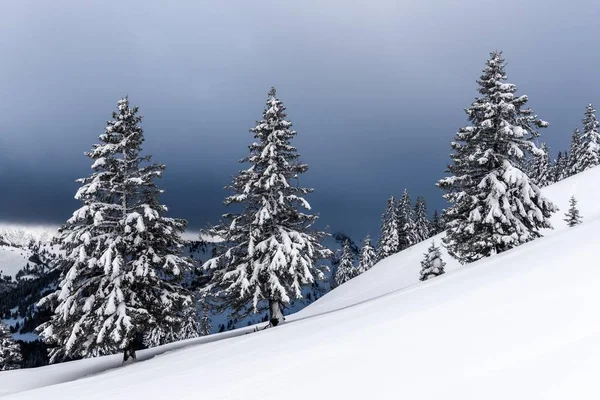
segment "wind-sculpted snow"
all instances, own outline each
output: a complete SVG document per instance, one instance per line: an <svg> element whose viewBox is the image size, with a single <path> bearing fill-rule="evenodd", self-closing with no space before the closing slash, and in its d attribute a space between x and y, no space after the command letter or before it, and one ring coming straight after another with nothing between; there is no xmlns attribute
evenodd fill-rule
<svg viewBox="0 0 600 400"><path fill-rule="evenodd" d="M446 273L422 283L418 283L420 262L430 243L426 241L382 261L366 272L344 284L300 312L288 317L289 323L277 328L248 334L252 328L172 344L140 353L141 362L119 367L120 356L113 356L67 363L33 370L0 372L0 394L14 393L8 399L119 398L230 399L399 399L595 399L600 398L597 378L600 372L600 320L597 309L600 302L600 269L597 264L600 222L600 168L596 168L544 189L545 195L561 209L551 220L556 230L544 232L544 237L501 254L461 267L442 250ZM577 197L584 223L570 229L563 220L571 194Z"/></svg>

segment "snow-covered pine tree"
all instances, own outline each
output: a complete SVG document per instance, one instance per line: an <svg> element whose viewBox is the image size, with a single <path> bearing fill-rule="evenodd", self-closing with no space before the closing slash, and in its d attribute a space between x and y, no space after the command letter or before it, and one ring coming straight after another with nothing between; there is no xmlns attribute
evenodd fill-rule
<svg viewBox="0 0 600 400"><path fill-rule="evenodd" d="M441 217L439 214L437 209L435 209L433 215L431 225L431 236L434 236L444 231L445 230L443 222Z"/></svg>
<svg viewBox="0 0 600 400"><path fill-rule="evenodd" d="M335 274L335 283L336 287L337 287L357 276L358 272L354 265L354 254L351 249L349 242L346 242L345 241L341 258Z"/></svg>
<svg viewBox="0 0 600 400"><path fill-rule="evenodd" d="M536 155L535 153L532 169L532 176L530 176L532 182L539 187L543 187L548 186L551 182L550 170L549 155L549 151L548 146L544 143L542 143L540 150Z"/></svg>
<svg viewBox="0 0 600 400"><path fill-rule="evenodd" d="M423 241L427 239L431 236L431 223L427 215L427 209L424 197L418 197L416 200L414 212L414 231L415 243Z"/></svg>
<svg viewBox="0 0 600 400"><path fill-rule="evenodd" d="M411 246L417 242L417 238L415 234L415 226L413 210L410 197L406 188L397 204L398 224L399 251L401 251Z"/></svg>
<svg viewBox="0 0 600 400"><path fill-rule="evenodd" d="M203 265L212 272L212 282L204 289L221 299L223 307L230 307L237 316L261 312L265 300L268 304L272 326L284 322L282 307L295 299L302 298L302 287L324 278L325 266L316 265L318 260L330 257L332 253L322 245L321 241L325 234L312 228L318 217L300 209L310 210L310 206L303 197L314 190L298 186L298 176L307 171L308 166L300 162L296 148L290 144L296 134L286 116L286 108L276 95L273 87L268 95L262 118L252 130L256 141L249 146L250 155L240 161L251 164L249 168L240 172L229 187L235 193L225 199L225 205L238 205L240 211L224 214L222 223L208 230L209 235L223 238L223 245L217 256Z"/></svg>
<svg viewBox="0 0 600 400"><path fill-rule="evenodd" d="M20 346L16 343L11 334L9 328L0 321L0 371L16 369L21 368L22 356Z"/></svg>
<svg viewBox="0 0 600 400"><path fill-rule="evenodd" d="M361 250L359 258L358 273L361 274L370 269L376 262L377 256L374 248L371 243L371 240L368 234L364 240L363 246Z"/></svg>
<svg viewBox="0 0 600 400"><path fill-rule="evenodd" d="M564 179L569 175L567 174L568 168L568 154L565 150L565 152L559 152L551 170L552 172L552 183L558 182Z"/></svg>
<svg viewBox="0 0 600 400"><path fill-rule="evenodd" d="M164 217L167 209L157 198L161 192L153 181L165 170L164 164L149 164L150 156L141 156L141 145L144 139L137 107L130 108L127 97L118 101L118 110L114 112L97 144L86 155L93 160L93 172L89 177L78 180L82 185L75 196L83 204L60 230L59 243L64 256L61 261L62 273L58 290L41 300L41 304L58 304L50 321L39 327L42 338L53 346L50 352L50 362L56 362L66 358L85 358L124 351L124 361L135 357L135 349L145 340L150 346L188 337L195 328L190 295L177 283L178 277L192 265L177 254L182 244L179 235L186 226L186 221Z"/></svg>
<svg viewBox="0 0 600 400"><path fill-rule="evenodd" d="M581 135L581 143L579 148L579 152L575 155L576 160L574 160L575 165L574 170L578 172L581 172L600 164L600 135L599 128L600 124L597 120L595 114L596 111L590 103L586 108L585 115L583 122L583 131Z"/></svg>
<svg viewBox="0 0 600 400"><path fill-rule="evenodd" d="M539 136L536 128L546 127L547 123L537 118L529 108L524 108L528 100L527 96L515 96L516 86L506 82L505 62L501 52L493 52L478 82L480 95L466 111L471 124L459 130L452 145L452 164L447 168L451 176L439 180L438 185L447 192L445 197L451 205L445 214L446 236L444 243L450 254L462 263L471 262L504 251L541 236L538 230L551 227L549 219L556 207L543 196L539 187L532 183L527 175L520 169L524 155L528 152L540 154L532 140Z"/></svg>
<svg viewBox="0 0 600 400"><path fill-rule="evenodd" d="M582 218L579 210L577 207L577 201L575 197L576 196L572 196L569 202L570 206L568 211L565 215L564 221L566 221L569 227L572 227L582 223Z"/></svg>
<svg viewBox="0 0 600 400"><path fill-rule="evenodd" d="M210 309L207 303L205 303L202 308L202 316L200 322L200 335L203 336L210 335L212 331L212 321L210 317Z"/></svg>
<svg viewBox="0 0 600 400"><path fill-rule="evenodd" d="M523 158L522 163L522 170L527 176L531 177L535 176L534 167L536 160L536 156L532 153L526 153Z"/></svg>
<svg viewBox="0 0 600 400"><path fill-rule="evenodd" d="M583 171L579 170L580 166L577 159L581 154L583 150L582 147L582 141L580 132L578 128L575 128L571 137L570 150L567 166L567 178Z"/></svg>
<svg viewBox="0 0 600 400"><path fill-rule="evenodd" d="M399 246L398 227L398 218L396 202L393 196L388 200L386 209L382 217L381 229L377 251L377 259L378 261L388 257L396 253L400 250Z"/></svg>
<svg viewBox="0 0 600 400"><path fill-rule="evenodd" d="M432 241L431 245L428 249L427 253L424 254L424 258L421 262L420 281L424 281L436 277L445 273L444 268L446 264L441 257L441 252L439 247L435 245L435 241Z"/></svg>

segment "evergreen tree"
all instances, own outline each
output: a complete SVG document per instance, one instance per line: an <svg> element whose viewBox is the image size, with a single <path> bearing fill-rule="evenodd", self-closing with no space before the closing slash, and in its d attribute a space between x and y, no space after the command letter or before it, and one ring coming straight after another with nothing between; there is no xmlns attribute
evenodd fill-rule
<svg viewBox="0 0 600 400"><path fill-rule="evenodd" d="M595 114L596 111L590 103L586 109L583 121L583 132L581 136L581 142L579 150L574 161L575 164L574 169L575 173L584 171L600 164L600 135L599 128L600 124L597 120Z"/></svg>
<svg viewBox="0 0 600 400"><path fill-rule="evenodd" d="M360 249L355 243L350 236L342 232L337 232L332 234L332 236L336 243L337 243L341 246L342 250L345 243L347 241L355 257L359 257Z"/></svg>
<svg viewBox="0 0 600 400"><path fill-rule="evenodd" d="M212 281L205 289L222 300L223 306L232 308L234 314L241 316L262 311L263 301L267 301L272 325L284 322L282 307L295 299L302 298L302 286L311 284L317 279L323 279L325 266L316 265L317 260L330 257L331 251L322 246L321 241L325 234L312 229L317 217L299 209L310 210L310 206L303 197L314 190L300 187L297 180L298 176L307 171L308 166L299 162L299 155L291 143L296 134L286 116L286 109L272 88L268 95L263 117L251 131L257 141L249 146L250 154L241 161L252 165L237 175L229 187L235 193L225 199L225 205L238 205L241 211L224 214L222 223L208 231L210 235L223 238L225 244L216 257L208 261L204 266L212 271Z"/></svg>
<svg viewBox="0 0 600 400"><path fill-rule="evenodd" d="M551 182L550 172L549 155L549 150L546 144L544 142L541 146L540 151L535 155L532 170L531 181L539 187L543 187L548 186Z"/></svg>
<svg viewBox="0 0 600 400"><path fill-rule="evenodd" d="M348 242L345 242L341 259L336 271L335 276L335 283L337 287L357 276L358 272L354 266L354 255L352 251Z"/></svg>
<svg viewBox="0 0 600 400"><path fill-rule="evenodd" d="M568 154L565 150L565 152L559 152L556 159L553 164L552 173L552 182L558 182L568 177Z"/></svg>
<svg viewBox="0 0 600 400"><path fill-rule="evenodd" d="M414 223L414 231L415 243L423 241L427 239L431 236L431 223L427 216L427 210L425 200L423 197L418 197L415 204L414 215L415 216Z"/></svg>
<svg viewBox="0 0 600 400"><path fill-rule="evenodd" d="M537 157L532 153L525 153L523 157L523 159L521 163L522 165L522 171L528 176L532 178L536 175L535 169L535 165Z"/></svg>
<svg viewBox="0 0 600 400"><path fill-rule="evenodd" d="M575 128L571 137L570 150L568 161L567 176L572 176L581 172L579 163L577 158L581 156L583 150L582 145L582 141L580 132L578 128Z"/></svg>
<svg viewBox="0 0 600 400"><path fill-rule="evenodd" d="M401 251L411 246L417 242L417 238L415 232L415 224L413 211L410 198L407 190L405 189L402 196L397 205L398 223L399 250Z"/></svg>
<svg viewBox="0 0 600 400"><path fill-rule="evenodd" d="M0 321L0 371L16 369L21 368L22 356L20 347L13 338L7 326Z"/></svg>
<svg viewBox="0 0 600 400"><path fill-rule="evenodd" d="M435 245L435 241L432 241L431 245L428 249L427 253L424 254L424 258L421 262L420 281L424 281L435 277L441 275L445 273L444 268L446 264L441 257L441 252L439 247Z"/></svg>
<svg viewBox="0 0 600 400"><path fill-rule="evenodd" d="M577 201L573 195L570 199L569 203L570 205L569 209L567 213L565 213L565 217L567 217L563 220L566 221L569 227L572 227L582 223L582 217L580 216L580 212L578 208L577 207Z"/></svg>
<svg viewBox="0 0 600 400"><path fill-rule="evenodd" d="M549 220L556 207L543 196L540 190L521 169L523 158L527 152L540 153L531 140L539 136L536 128L546 127L547 123L534 116L532 110L524 107L528 100L527 96L515 96L516 86L506 82L505 62L500 52L493 52L478 82L480 95L466 111L472 125L460 129L452 143L453 152L452 156L453 164L447 168L451 176L438 181L438 185L447 192L444 197L452 204L445 214L447 235L444 242L450 254L462 263L471 262L487 256L505 251L540 236L539 229L551 227Z"/></svg>
<svg viewBox="0 0 600 400"><path fill-rule="evenodd" d="M150 156L141 156L141 145L144 139L137 107L130 108L127 97L118 101L118 108L93 149L86 154L93 162L91 176L78 180L82 184L75 197L84 204L60 230L59 243L64 254L59 289L41 300L41 304L58 304L51 320L40 327L42 337L53 347L50 353L51 363L67 358L91 357L124 351L124 361L130 358L135 359L135 350L144 340L149 345L156 345L183 338L196 327L191 311L191 297L177 282L178 277L192 265L177 254L182 244L179 234L185 229L186 221L164 217L167 209L158 199L161 192L153 181L162 176L165 166L161 164L150 164Z"/></svg>
<svg viewBox="0 0 600 400"><path fill-rule="evenodd" d="M439 214L437 209L435 209L434 212L431 224L431 236L434 236L444 231L445 230L443 222L441 217Z"/></svg>
<svg viewBox="0 0 600 400"><path fill-rule="evenodd" d="M202 308L202 316L200 322L200 335L203 336L210 335L212 331L212 321L210 317L210 309L207 303L206 302Z"/></svg>
<svg viewBox="0 0 600 400"><path fill-rule="evenodd" d="M358 273L361 274L373 267L376 262L377 257L374 248L371 244L371 240L368 234L364 241L364 243L360 253L359 260Z"/></svg>
<svg viewBox="0 0 600 400"><path fill-rule="evenodd" d="M387 207L382 217L381 232L380 234L377 252L377 259L378 261L388 257L396 253L400 250L399 246L398 227L398 217L395 199L394 199L393 195L388 201Z"/></svg>

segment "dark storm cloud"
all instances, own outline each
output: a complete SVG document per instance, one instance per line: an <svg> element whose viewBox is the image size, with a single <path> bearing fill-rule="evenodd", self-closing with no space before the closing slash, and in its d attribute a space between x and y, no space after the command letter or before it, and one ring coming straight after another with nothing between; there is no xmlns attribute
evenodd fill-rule
<svg viewBox="0 0 600 400"><path fill-rule="evenodd" d="M554 152L566 148L572 128L579 124L587 102L600 103L597 73L600 59L597 50L599 4L595 1L406 1L253 2L63 1L39 1L5 3L0 18L0 146L0 177L2 185L0 220L62 222L78 204L73 199L76 178L89 173L89 162L82 154L95 142L118 98L127 93L145 117L146 150L168 166L162 185L166 189L165 200L174 215L186 217L194 228L216 219L221 210L222 188L239 168L235 161L243 156L252 138L247 130L259 118L268 87L275 85L299 134L295 144L311 168L301 182L317 189L310 199L325 224L353 235L376 234L386 198L407 186L412 195L425 195L431 208L444 206L434 182L443 174L452 135L465 121L463 110L476 95L476 80L490 51L501 48L507 57L509 80L530 97L530 103L539 116L550 121L551 127L542 133Z"/></svg>

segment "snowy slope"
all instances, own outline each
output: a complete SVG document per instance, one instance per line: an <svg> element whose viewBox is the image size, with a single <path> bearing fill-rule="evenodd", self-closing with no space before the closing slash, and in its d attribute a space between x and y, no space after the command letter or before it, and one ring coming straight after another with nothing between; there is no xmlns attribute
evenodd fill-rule
<svg viewBox="0 0 600 400"><path fill-rule="evenodd" d="M382 261L374 268L346 283L341 287L327 294L322 298L297 313L296 316L303 317L345 307L395 291L419 283L420 262L432 239L439 245L445 234L443 233L431 239L411 247ZM600 167L569 178L551 186L543 189L544 193L560 210L552 216L553 230L546 230L542 233L546 237L564 232L568 228L564 219L564 213L568 210L570 197L574 195L578 202L578 206L585 223L600 217ZM447 264L445 270L449 272L461 267L457 261L449 256L441 245L442 257Z"/></svg>
<svg viewBox="0 0 600 400"><path fill-rule="evenodd" d="M561 209L553 221L556 229L543 238L503 254L461 268L446 256L448 274L430 281L416 284L421 257L429 243L423 243L381 262L368 272L337 289L289 319L295 321L278 328L199 345L194 344L220 338L216 336L171 345L147 351L141 356L150 360L101 372L118 365L119 356L80 361L31 370L0 372L0 394L30 389L7 397L17 399L104 398L315 399L593 399L600 398L600 388L596 383L600 370L600 318L596 307L600 304L600 269L597 265L598 233L600 226L600 169L596 168L546 189L546 193ZM567 229L561 219L572 193L578 198L585 224ZM227 338L248 331L227 332ZM58 383L82 377L75 382Z"/></svg>
<svg viewBox="0 0 600 400"><path fill-rule="evenodd" d="M42 225L29 225L11 224L1 223L0 221L0 236L13 245L21 247L27 247L31 240L32 241L46 243L51 241L52 238L56 233L59 227Z"/></svg>
<svg viewBox="0 0 600 400"><path fill-rule="evenodd" d="M16 247L0 245L0 270L3 275L8 275L14 277L19 270L26 266L28 259L31 255L31 251Z"/></svg>
<svg viewBox="0 0 600 400"><path fill-rule="evenodd" d="M56 228L49 226L33 226L10 224L0 223L0 242L5 242L6 245L0 244L0 269L3 275L8 275L14 277L19 270L26 266L29 258L33 253L28 247L30 241L40 242L46 249L51 250L48 243L56 232Z"/></svg>

